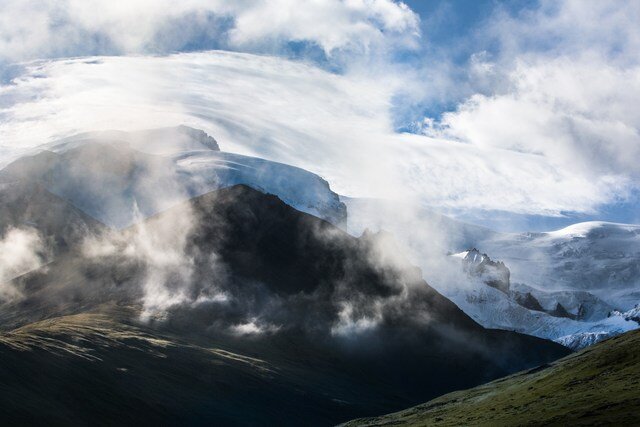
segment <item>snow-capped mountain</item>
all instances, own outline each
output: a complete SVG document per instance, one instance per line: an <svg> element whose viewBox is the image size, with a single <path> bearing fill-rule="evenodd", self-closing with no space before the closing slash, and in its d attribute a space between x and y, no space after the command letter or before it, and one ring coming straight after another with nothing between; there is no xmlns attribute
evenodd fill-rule
<svg viewBox="0 0 640 427"><path fill-rule="evenodd" d="M447 296L473 318L486 327L513 330L554 340L574 349L578 349L614 335L640 327L632 312L621 313L594 295L584 291L555 291L547 292L519 283L510 284L509 279L509 271L503 262L495 262L486 254L480 254L477 249L451 255L460 262L460 268L468 275L469 281L454 289L449 290ZM496 277L503 279L496 283Z"/></svg>
<svg viewBox="0 0 640 427"><path fill-rule="evenodd" d="M217 151L192 151L173 155L171 158L177 166L178 173L190 182L195 184L195 190L192 194L203 193L215 188L223 188L238 184L244 184L268 194L274 194L287 204L299 210L316 216L341 227L346 227L347 213L345 205L340 201L339 196L330 189L329 183L317 175L299 168L258 158Z"/></svg>
<svg viewBox="0 0 640 427"><path fill-rule="evenodd" d="M321 177L299 168L267 160L220 151L216 140L202 131L184 126L135 132L110 131L80 134L44 145L19 158L0 171L0 182L11 182L22 180L42 182L49 191L69 201L88 214L108 225L117 228L127 227L140 219L156 214L180 202L213 190L239 184L245 184L264 192L275 195L294 208L321 218L340 226L346 224L346 208L337 195Z"/></svg>
<svg viewBox="0 0 640 427"><path fill-rule="evenodd" d="M452 300L476 321L486 327L513 330L558 341L575 348L595 342L605 337L639 327L635 316L626 315L640 299L640 226L597 222L583 223L548 233L499 233L483 227L465 223L411 204L339 197L321 177L299 168L266 160L220 151L217 140L200 130L180 126L136 132L97 132L80 134L44 145L26 154L0 171L0 183L34 182L109 226L123 228L184 201L216 189L244 183L265 193L273 194L292 207L344 227L349 213L348 232L359 237L367 227L375 232L383 229L392 232L413 263L421 267L425 278L440 292Z"/></svg>
<svg viewBox="0 0 640 427"><path fill-rule="evenodd" d="M587 321L576 320L564 317L558 317L548 313L526 308L504 293L477 280L471 280L462 286L450 288L446 295L450 299L472 318L485 327L499 329L512 330L556 341L571 348L576 349L592 344L602 339L638 328L638 323L628 320L621 316L613 315L599 320Z"/></svg>
<svg viewBox="0 0 640 427"><path fill-rule="evenodd" d="M349 232L358 236L365 228L390 231L409 251L412 262L421 267L425 276L435 288L453 301L470 316L485 327L513 330L557 341L572 348L580 348L610 336L638 328L638 323L624 313L640 301L640 226L599 222L581 223L561 230L545 233L501 233L446 217L424 208L405 207L390 202L342 198L349 208ZM501 261L510 274L498 274L497 261ZM502 285L490 284L498 275L502 278Z"/></svg>
<svg viewBox="0 0 640 427"><path fill-rule="evenodd" d="M630 310L640 299L640 225L620 224L601 222L587 222L575 224L560 230L544 233L502 234L482 243L482 249L495 258L501 259L509 266L514 281L525 283L540 289L553 290L587 291L599 297L608 303L623 310Z"/></svg>
<svg viewBox="0 0 640 427"><path fill-rule="evenodd" d="M482 253L474 248L468 251L452 255L462 259L462 265L465 272L470 276L479 279L488 286L498 289L504 293L509 294L510 290L510 271L502 261L495 262L486 254Z"/></svg>

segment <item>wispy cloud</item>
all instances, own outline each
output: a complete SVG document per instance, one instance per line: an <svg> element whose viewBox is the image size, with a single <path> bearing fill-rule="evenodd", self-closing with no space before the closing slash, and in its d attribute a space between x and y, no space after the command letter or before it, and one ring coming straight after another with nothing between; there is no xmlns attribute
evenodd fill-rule
<svg viewBox="0 0 640 427"><path fill-rule="evenodd" d="M424 133L461 141L482 148L510 150L540 156L557 170L569 171L579 177L590 178L592 182L614 182L632 184L640 172L636 159L640 156L640 116L634 106L640 94L640 30L637 25L640 14L640 6L633 2L584 2L568 0L559 2L542 1L535 7L512 13L499 7L485 24L475 32L477 49L468 64L469 75L473 77L466 97L440 119L427 118L424 123Z"/></svg>
<svg viewBox="0 0 640 427"><path fill-rule="evenodd" d="M562 212L592 212L601 204L625 197L637 183L640 118L633 104L640 94L639 32L634 24L640 12L638 6L629 2L544 2L516 13L498 8L466 43L469 59L457 64L440 56L405 62L391 58L404 48L415 48L419 41L419 17L399 1L262 2L188 1L171 8L163 2L133 1L124 6L102 2L67 0L58 3L3 1L2 19L16 19L0 27L0 57L14 59L95 53L130 54L217 47L276 55L266 56L215 51L163 56L96 57L27 63L9 84L0 87L0 136L3 145L23 148L81 131L107 129L139 129L181 124L203 128L219 140L223 149L289 163L323 175L340 193L359 196L412 198L435 207L499 210L528 214L557 215ZM436 101L452 107L444 116L429 116L421 123L423 135L397 134L397 112ZM350 63L338 73L327 72L313 63L278 58L295 42L302 42L337 64ZM176 25L182 18L195 25ZM201 28L191 33L183 28Z"/></svg>
<svg viewBox="0 0 640 427"><path fill-rule="evenodd" d="M46 254L46 250L45 245L41 237L36 230L31 228L23 229L14 228L8 230L0 239L0 303L15 300L21 298L22 294L20 289L10 283L10 279L34 269L40 266L45 262Z"/></svg>
<svg viewBox="0 0 640 427"><path fill-rule="evenodd" d="M405 198L415 198L434 206L461 208L468 207L552 214L565 210L585 211L605 201L625 185L625 177L566 168L546 156L501 146L458 142L446 139L394 133L392 123L391 102L399 83L392 78L385 81L354 74L336 75L302 63L270 57L220 52L208 52L157 57L110 57L41 62L30 65L26 73L0 90L0 133L3 143L21 147L37 145L75 132L115 128L124 130L183 124L204 129L216 138L224 150L259 156L305 168L327 178L334 189L347 195Z"/></svg>

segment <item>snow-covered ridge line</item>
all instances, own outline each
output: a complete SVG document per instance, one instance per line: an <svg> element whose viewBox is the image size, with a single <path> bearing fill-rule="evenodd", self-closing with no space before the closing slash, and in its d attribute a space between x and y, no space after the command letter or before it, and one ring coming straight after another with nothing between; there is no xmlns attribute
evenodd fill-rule
<svg viewBox="0 0 640 427"><path fill-rule="evenodd" d="M636 232L640 233L640 225L619 223L600 221L589 221L574 224L558 230L541 233L542 234L552 238L586 238L590 233L607 230L612 231L619 231L621 230L629 232Z"/></svg>
<svg viewBox="0 0 640 427"><path fill-rule="evenodd" d="M49 191L68 200L89 215L114 228L123 228L142 218L150 216L188 199L218 189L238 184L245 184L263 192L275 195L291 206L342 227L346 227L346 208L324 179L303 169L262 159L220 151L217 141L203 131L185 126L129 132L113 131L83 133L40 146L23 155L0 171L0 181L21 179L42 180Z"/></svg>

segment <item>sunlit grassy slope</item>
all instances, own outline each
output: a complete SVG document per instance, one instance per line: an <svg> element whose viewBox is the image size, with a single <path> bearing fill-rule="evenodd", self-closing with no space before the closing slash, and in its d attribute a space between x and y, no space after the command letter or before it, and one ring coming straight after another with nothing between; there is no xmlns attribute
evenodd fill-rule
<svg viewBox="0 0 640 427"><path fill-rule="evenodd" d="M640 425L640 331L633 331L610 339L546 366L526 371L471 389L451 393L425 403L400 412L373 418L367 418L351 421L347 426L440 426L481 425L485 426L544 425Z"/></svg>

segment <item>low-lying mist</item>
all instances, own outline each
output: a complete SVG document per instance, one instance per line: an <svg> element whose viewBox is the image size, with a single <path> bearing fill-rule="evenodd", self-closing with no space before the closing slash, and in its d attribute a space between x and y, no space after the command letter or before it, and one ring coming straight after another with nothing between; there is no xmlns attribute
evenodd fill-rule
<svg viewBox="0 0 640 427"><path fill-rule="evenodd" d="M0 303L17 301L23 296L21 291L10 282L10 279L35 269L41 266L47 258L47 250L43 241L37 230L33 228L10 228L0 238Z"/></svg>

